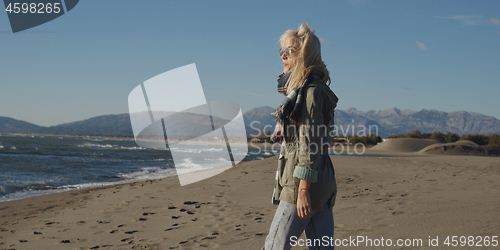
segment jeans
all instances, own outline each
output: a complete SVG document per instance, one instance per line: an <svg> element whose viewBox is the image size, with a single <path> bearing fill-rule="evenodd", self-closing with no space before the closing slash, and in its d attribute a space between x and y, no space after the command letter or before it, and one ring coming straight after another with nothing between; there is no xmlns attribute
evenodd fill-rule
<svg viewBox="0 0 500 250"><path fill-rule="evenodd" d="M306 241L297 241L304 230L305 230L306 239L310 239L312 246L308 246L309 250L318 249L334 249L333 241L334 229L334 223L332 210L326 203L322 210L316 211L313 210L313 214L311 217L304 219L298 218L297 208L296 204L281 201L277 209L268 234L265 241L265 245L261 250L288 250L292 248L292 246L306 246Z"/></svg>

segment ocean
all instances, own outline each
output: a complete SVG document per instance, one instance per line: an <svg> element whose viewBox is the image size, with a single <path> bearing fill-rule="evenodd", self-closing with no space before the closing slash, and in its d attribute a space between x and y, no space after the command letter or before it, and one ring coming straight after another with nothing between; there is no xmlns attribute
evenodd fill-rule
<svg viewBox="0 0 500 250"><path fill-rule="evenodd" d="M0 134L0 202L26 198L73 190L175 176L176 172L169 149L151 149L138 146L133 139L124 138L82 136L14 134ZM174 145L176 152L183 152L185 160L177 164L177 170L186 173L199 171L211 168L226 157L228 153L218 148L204 147L196 144L182 145ZM249 147L248 152L245 147L232 147L232 154L246 154L244 160L250 160L261 159L279 154L279 149L264 149Z"/></svg>

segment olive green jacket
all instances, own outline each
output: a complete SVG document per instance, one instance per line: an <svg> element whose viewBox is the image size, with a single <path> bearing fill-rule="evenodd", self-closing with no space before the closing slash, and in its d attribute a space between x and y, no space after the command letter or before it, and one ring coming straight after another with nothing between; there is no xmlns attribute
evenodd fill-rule
<svg viewBox="0 0 500 250"><path fill-rule="evenodd" d="M311 205L313 210L321 210L326 202L331 208L335 203L337 189L334 168L328 153L328 149L332 144L332 138L334 134L334 110L338 101L336 96L324 82L316 81L307 86L307 92L305 102L302 106L300 118L300 122L298 126L287 126L284 130L284 140L278 162L277 184L274 195L274 199L296 204L297 200L298 190L299 183L301 179L312 182L309 189L309 193L311 198Z"/></svg>

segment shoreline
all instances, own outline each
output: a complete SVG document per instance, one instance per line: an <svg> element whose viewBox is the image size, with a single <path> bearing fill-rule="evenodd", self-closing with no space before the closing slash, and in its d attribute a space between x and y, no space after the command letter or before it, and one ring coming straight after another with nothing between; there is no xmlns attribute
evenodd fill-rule
<svg viewBox="0 0 500 250"><path fill-rule="evenodd" d="M129 180L125 179L112 182L108 182L80 183L64 185L63 186L48 190L35 190L29 191L33 195L28 195L23 192L19 194L14 198L6 200L0 200L0 204L5 202L23 199L28 199L34 197L44 196L54 194L83 190L91 188L102 187L125 184L174 177L178 177L178 175L174 175L170 176L157 178L153 177L149 179L139 180ZM334 148L329 148L329 155L332 156L371 157L431 157L436 155L417 152L398 152L379 150L368 148L361 154L351 153L355 151L355 147L351 145L352 146L346 147L348 153L340 153L342 154L333 153ZM261 152L262 156L261 157L240 161L244 162L260 161L270 157L274 157L277 155L268 154ZM274 149L269 150L269 143L260 143L258 144L254 143L254 148L264 149L268 151L275 151ZM205 170L196 171L191 174L214 171L214 169L205 169ZM274 145L279 151L281 144L275 143ZM192 143L196 145L205 144L205 142ZM236 146L243 146L246 144L239 144ZM492 157L490 156L476 156L479 157ZM10 195L16 194L16 192L9 194ZM62 190L62 188L67 188L67 190ZM39 192L42 194L35 194ZM249 142L248 146L251 147ZM209 142L207 145L211 145ZM341 149L344 149L343 145ZM247 155L251 156L253 155L249 154ZM277 153L279 152L272 152Z"/></svg>
<svg viewBox="0 0 500 250"><path fill-rule="evenodd" d="M165 179L174 178L181 182L181 185L186 185L209 178L213 176L223 172L233 167L234 166L227 166L212 167L214 168L200 170L184 174L179 175L175 175L158 178L147 179L143 180L123 180L115 182L89 183L87 184L95 184L93 185L80 184L70 185L65 186L78 186L75 188L62 189L63 186L52 190L55 192L50 192L50 190L35 190L35 192L39 191L43 194L34 195L26 197L22 197L8 200L0 200L0 204L8 202L21 200L52 195L63 194L61 193L84 191L88 189L98 189L116 186L125 185L133 183L139 183ZM83 185L88 187L78 187Z"/></svg>

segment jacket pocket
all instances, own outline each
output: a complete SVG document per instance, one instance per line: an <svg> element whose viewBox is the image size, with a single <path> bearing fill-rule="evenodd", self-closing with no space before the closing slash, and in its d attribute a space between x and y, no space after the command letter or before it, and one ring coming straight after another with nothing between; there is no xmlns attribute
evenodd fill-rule
<svg viewBox="0 0 500 250"><path fill-rule="evenodd" d="M296 150L289 150L285 155L285 162L282 176L282 180L281 184L283 187L288 186L294 186L295 184L293 173L298 162L298 155Z"/></svg>

